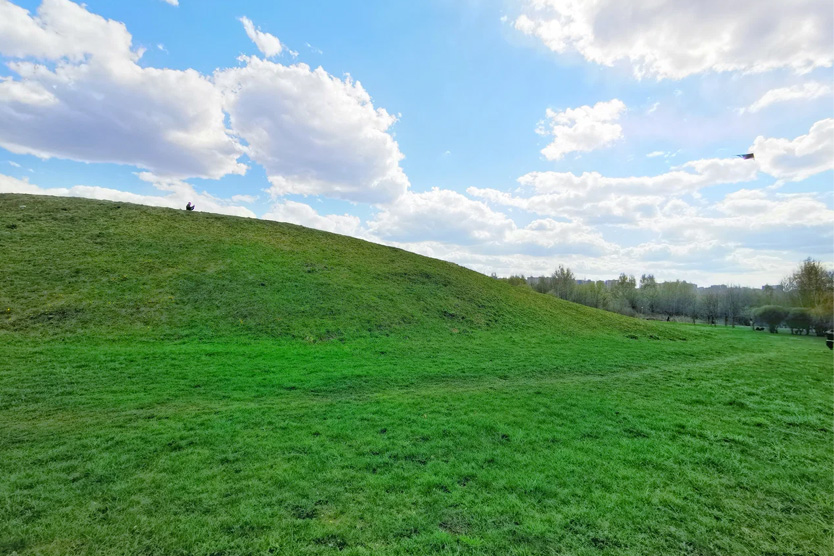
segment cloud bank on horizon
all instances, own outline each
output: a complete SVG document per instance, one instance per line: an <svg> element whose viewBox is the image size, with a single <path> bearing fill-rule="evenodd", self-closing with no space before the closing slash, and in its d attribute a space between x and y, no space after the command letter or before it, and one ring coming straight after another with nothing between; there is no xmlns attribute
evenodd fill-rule
<svg viewBox="0 0 834 556"><path fill-rule="evenodd" d="M177 22L179 36L159 36L134 14L103 5L99 10L67 0L44 0L38 4L0 0L0 153L8 164L0 175L0 191L76 196L180 208L190 201L205 211L286 221L392 245L458 263L486 273L548 274L563 263L581 277L611 278L622 272L708 283L732 282L756 286L779 279L808 256L834 263L834 195L831 184L834 150L831 74L834 46L832 13L825 1L720 3L711 1L687 5L669 1L632 3L549 0L518 1L509 15L487 2L494 16L485 20L467 6L444 7L453 14L426 9L410 19L446 39L439 17L471 18L474 31L466 48L432 51L401 30L358 29L368 17L345 22L337 15L314 26L278 32L283 20L312 21L301 7L284 13L268 2L251 14L217 13L228 58L195 58L193 45L218 39L201 35L192 2L141 0ZM496 53L476 41L487 32L501 39ZM487 80L491 66L502 68L507 79ZM458 57L482 55L469 72ZM301 54L287 46L304 42L310 52ZM756 152L754 161L733 157L741 152ZM371 2L370 11L399 10ZM329 61L322 52L345 52Z"/></svg>

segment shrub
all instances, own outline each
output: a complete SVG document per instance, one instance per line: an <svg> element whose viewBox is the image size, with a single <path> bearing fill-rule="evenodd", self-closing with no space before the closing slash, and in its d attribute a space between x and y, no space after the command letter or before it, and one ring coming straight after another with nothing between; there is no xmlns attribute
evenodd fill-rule
<svg viewBox="0 0 834 556"><path fill-rule="evenodd" d="M803 330L807 335L813 323L812 315L808 309L801 307L795 307L790 309L786 318L785 319L786 324L791 330L791 334L802 334Z"/></svg>
<svg viewBox="0 0 834 556"><path fill-rule="evenodd" d="M824 305L820 305L811 310L811 314L813 321L812 325L817 336L824 336L827 330L834 328L834 315L829 307Z"/></svg>
<svg viewBox="0 0 834 556"><path fill-rule="evenodd" d="M755 313L755 317L757 321L767 324L768 328L771 333L778 333L778 326L784 321L788 314L788 311L783 307L775 305L767 305L758 308Z"/></svg>

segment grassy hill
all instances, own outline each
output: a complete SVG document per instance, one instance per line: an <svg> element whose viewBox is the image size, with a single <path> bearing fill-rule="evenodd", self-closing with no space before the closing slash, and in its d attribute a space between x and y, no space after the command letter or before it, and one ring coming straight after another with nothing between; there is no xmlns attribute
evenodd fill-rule
<svg viewBox="0 0 834 556"><path fill-rule="evenodd" d="M0 194L0 554L831 554L834 517L831 354L819 339L639 321L557 300L500 282L452 264L373 244L288 224L79 199Z"/></svg>
<svg viewBox="0 0 834 556"><path fill-rule="evenodd" d="M613 333L662 333L646 324L559 301L499 282L453 264L334 234L288 224L128 204L65 198L0 195L0 237L4 257L0 303L6 313L2 329L26 333L69 333L191 337L221 336L304 339L316 341L341 340L376 334L426 334L535 328L545 322L555 334L596 334L607 328Z"/></svg>

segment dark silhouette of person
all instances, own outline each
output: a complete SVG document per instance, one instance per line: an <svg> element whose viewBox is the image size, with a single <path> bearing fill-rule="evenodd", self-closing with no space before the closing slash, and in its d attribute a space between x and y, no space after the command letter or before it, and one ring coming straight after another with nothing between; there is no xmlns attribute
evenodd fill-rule
<svg viewBox="0 0 834 556"><path fill-rule="evenodd" d="M192 211L197 207L194 205L189 201L187 205L186 206L186 210L188 211Z"/></svg>

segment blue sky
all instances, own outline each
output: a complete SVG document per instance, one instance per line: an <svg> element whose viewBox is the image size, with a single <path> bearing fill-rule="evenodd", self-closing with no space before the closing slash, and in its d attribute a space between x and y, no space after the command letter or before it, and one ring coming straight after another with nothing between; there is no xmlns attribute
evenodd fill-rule
<svg viewBox="0 0 834 556"><path fill-rule="evenodd" d="M776 282L809 256L834 264L834 115L832 111L832 8L827 1L704 3L543 0L300 2L134 0L130 2L0 1L0 191L93 197L180 208L192 200L200 210L293 222L405 248L489 273L550 274L559 263L570 266L579 277L605 279L623 273L653 273L660 279L753 285ZM750 150L757 155L751 162L733 157Z"/></svg>

